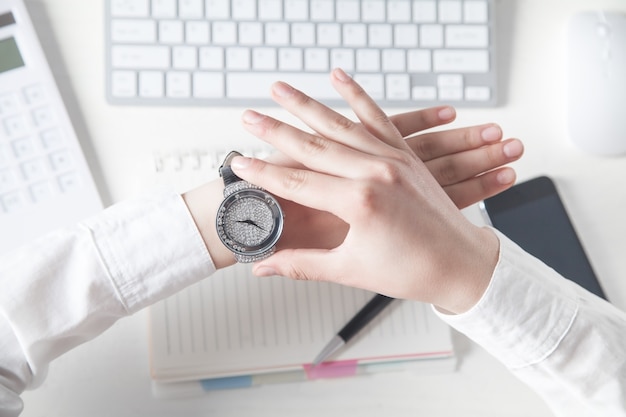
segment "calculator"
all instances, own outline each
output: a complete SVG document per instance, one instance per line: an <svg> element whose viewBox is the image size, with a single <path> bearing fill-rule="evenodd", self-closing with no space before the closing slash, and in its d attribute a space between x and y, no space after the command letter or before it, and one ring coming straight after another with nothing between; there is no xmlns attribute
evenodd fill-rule
<svg viewBox="0 0 626 417"><path fill-rule="evenodd" d="M102 202L78 140L25 6L22 0L0 0L0 254L54 229L70 225L102 209Z"/></svg>

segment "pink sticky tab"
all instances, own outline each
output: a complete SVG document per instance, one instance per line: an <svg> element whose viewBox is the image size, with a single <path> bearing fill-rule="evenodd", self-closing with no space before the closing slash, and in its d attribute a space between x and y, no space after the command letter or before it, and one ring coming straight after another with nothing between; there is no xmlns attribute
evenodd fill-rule
<svg viewBox="0 0 626 417"><path fill-rule="evenodd" d="M315 366L311 364L304 364L303 367L308 379L311 380L325 378L338 378L356 375L358 362L357 360L347 360L343 361L339 361L325 362Z"/></svg>

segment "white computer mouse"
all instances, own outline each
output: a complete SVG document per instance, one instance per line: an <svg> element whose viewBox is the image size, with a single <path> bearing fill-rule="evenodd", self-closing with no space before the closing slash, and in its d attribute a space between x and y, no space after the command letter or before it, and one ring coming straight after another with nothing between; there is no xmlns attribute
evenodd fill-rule
<svg viewBox="0 0 626 417"><path fill-rule="evenodd" d="M626 15L616 12L598 11L579 12L571 17L568 25L567 100L567 114L568 134L571 140L583 150L596 155L617 155L626 153Z"/></svg>

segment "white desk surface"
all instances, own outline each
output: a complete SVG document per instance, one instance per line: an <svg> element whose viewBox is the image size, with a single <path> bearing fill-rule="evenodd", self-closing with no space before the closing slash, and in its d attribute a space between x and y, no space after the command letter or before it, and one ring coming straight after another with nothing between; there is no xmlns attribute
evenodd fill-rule
<svg viewBox="0 0 626 417"><path fill-rule="evenodd" d="M460 358L458 372L432 375L391 374L216 392L202 398L177 401L158 401L151 396L147 362L146 317L144 312L120 322L100 337L59 358L52 366L44 386L23 396L26 406L23 416L97 417L102 416L273 416L382 416L551 416L550 412L539 398L478 347L459 334L454 336ZM604 287L613 303L626 309L626 220L622 217L626 201L623 181L626 176L626 158L597 158L581 152L567 140L565 128L565 22L573 12L584 9L602 8L626 11L624 0L497 0L501 106L490 109L460 109L456 127L493 121L500 123L507 137L519 137L526 143L526 156L515 165L521 180L546 173L554 178ZM238 124L242 108L111 107L104 98L104 1L75 0L26 0L63 95L107 203L119 201L137 193L137 161L156 149L207 147L224 140L234 144L256 143ZM262 109L284 118L282 109ZM467 215L477 219L475 208L470 208Z"/></svg>

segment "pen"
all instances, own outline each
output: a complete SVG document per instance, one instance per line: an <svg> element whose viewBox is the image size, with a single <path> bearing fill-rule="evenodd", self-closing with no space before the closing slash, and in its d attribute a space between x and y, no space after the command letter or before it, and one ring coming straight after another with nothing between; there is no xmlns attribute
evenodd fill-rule
<svg viewBox="0 0 626 417"><path fill-rule="evenodd" d="M395 299L377 293L336 335L335 335L318 355L313 362L313 366L316 366L324 361L344 345L361 330L387 306Z"/></svg>

